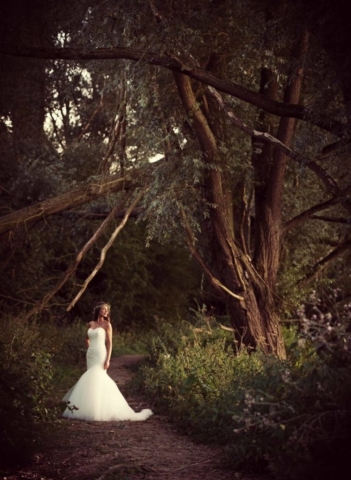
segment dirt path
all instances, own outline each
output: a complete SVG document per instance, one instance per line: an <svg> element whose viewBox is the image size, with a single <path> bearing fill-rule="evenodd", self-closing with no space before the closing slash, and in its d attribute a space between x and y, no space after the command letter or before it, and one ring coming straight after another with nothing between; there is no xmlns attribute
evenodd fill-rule
<svg viewBox="0 0 351 480"><path fill-rule="evenodd" d="M62 425L49 440L45 447L45 453L37 454L34 465L17 473L3 478L10 480L28 479L35 480L59 479L64 480L132 480L140 479L151 480L230 480L243 478L231 471L221 469L221 453L220 449L194 443L191 439L184 435L179 434L171 424L156 411L154 416L143 422L91 422L63 420ZM112 359L109 375L116 381L123 394L125 394L125 385L132 375L130 366L139 362L144 357L135 355L127 355ZM139 398L126 396L131 407L138 411L143 408L152 407Z"/></svg>

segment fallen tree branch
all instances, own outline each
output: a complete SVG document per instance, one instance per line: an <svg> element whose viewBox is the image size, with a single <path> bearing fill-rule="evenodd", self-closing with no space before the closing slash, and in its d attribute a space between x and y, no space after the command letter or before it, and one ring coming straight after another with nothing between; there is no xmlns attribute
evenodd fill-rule
<svg viewBox="0 0 351 480"><path fill-rule="evenodd" d="M65 273L55 286L43 299L40 304L35 305L24 318L23 321L26 322L34 315L45 308L48 303L51 299L75 273L79 264L85 255L101 236L111 222L115 217L117 213L125 204L134 191L129 191L124 197L120 203L113 208L108 216L94 233L93 235L78 253L74 261L70 264Z"/></svg>
<svg viewBox="0 0 351 480"><path fill-rule="evenodd" d="M21 225L27 226L35 222L40 221L53 214L74 208L94 200L107 194L125 190L134 189L142 185L140 178L142 174L147 172L148 164L146 168L142 168L138 170L134 169L129 171L122 178L118 175L112 176L102 176L87 184L50 199L35 204L2 216L0 218L0 236L17 228Z"/></svg>
<svg viewBox="0 0 351 480"><path fill-rule="evenodd" d="M67 217L73 219L95 220L104 219L110 215L111 209L107 210L103 209L99 210L100 209L94 209L90 211L81 210L67 211L58 212L52 215L62 217ZM145 212L145 208L137 207L131 212L130 217L139 217ZM123 218L125 211L119 209L115 214L115 218ZM132 191L132 189L129 190Z"/></svg>
<svg viewBox="0 0 351 480"><path fill-rule="evenodd" d="M70 311L75 305L79 299L83 294L90 282L95 276L102 266L105 260L106 254L108 250L111 246L119 233L124 227L127 222L129 217L131 213L138 203L144 194L147 188L144 188L135 199L127 210L122 220L118 226L112 234L109 240L106 244L101 251L100 256L100 260L84 283L81 289L78 293L74 299L67 308L67 311Z"/></svg>

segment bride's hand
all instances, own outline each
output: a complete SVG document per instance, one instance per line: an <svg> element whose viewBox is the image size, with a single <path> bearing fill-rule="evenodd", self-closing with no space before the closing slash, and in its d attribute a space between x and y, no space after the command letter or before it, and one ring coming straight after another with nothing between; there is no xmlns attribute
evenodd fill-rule
<svg viewBox="0 0 351 480"><path fill-rule="evenodd" d="M110 365L110 362L107 360L104 365L104 369L108 369Z"/></svg>

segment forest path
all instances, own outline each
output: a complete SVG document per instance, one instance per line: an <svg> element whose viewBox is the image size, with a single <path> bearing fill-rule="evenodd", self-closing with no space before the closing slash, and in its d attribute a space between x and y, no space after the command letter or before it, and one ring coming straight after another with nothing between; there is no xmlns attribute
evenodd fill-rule
<svg viewBox="0 0 351 480"><path fill-rule="evenodd" d="M240 479L253 480L254 476L244 477L222 468L221 448L197 444L185 435L181 435L170 422L156 411L154 415L144 422L91 422L63 420L62 425L48 440L42 453L36 456L36 464L14 475L6 476L7 480L31 479L36 480L58 479L63 480L134 480L140 479L149 480L229 480ZM133 409L138 411L152 406L145 403L143 399L125 395L125 386L133 374L130 367L141 361L144 356L136 355L124 355L112 359L109 374L117 382L120 389Z"/></svg>

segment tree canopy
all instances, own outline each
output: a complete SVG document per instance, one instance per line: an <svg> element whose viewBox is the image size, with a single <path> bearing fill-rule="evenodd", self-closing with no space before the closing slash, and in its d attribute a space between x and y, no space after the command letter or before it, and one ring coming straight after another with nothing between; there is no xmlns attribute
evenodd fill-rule
<svg viewBox="0 0 351 480"><path fill-rule="evenodd" d="M347 27L341 9L338 13L329 0L323 0L316 9L312 2L251 0L163 1L154 0L89 2L57 2L34 0L21 9L16 1L5 6L0 50L2 59L0 142L4 153L2 159L0 232L7 258L2 268L9 273L14 252L42 228L43 222L60 225L57 215L69 211L87 223L93 214L107 215L109 219L100 231L104 236L119 214L126 220L139 208L137 217L147 223L147 240L184 242L204 273L212 301L224 304L239 343L284 357L285 352L279 323L284 312L291 312L308 288L342 282L346 292L349 287L346 268L350 259L350 204L351 180L348 159L350 148L350 85ZM47 281L47 292L28 313L41 311L76 272L76 264L65 262L57 281ZM78 233L72 244L71 256L76 252L85 253L88 237ZM47 229L40 231L40 239L47 235ZM89 229L93 245L97 237ZM80 290L72 285L72 296Z"/></svg>

